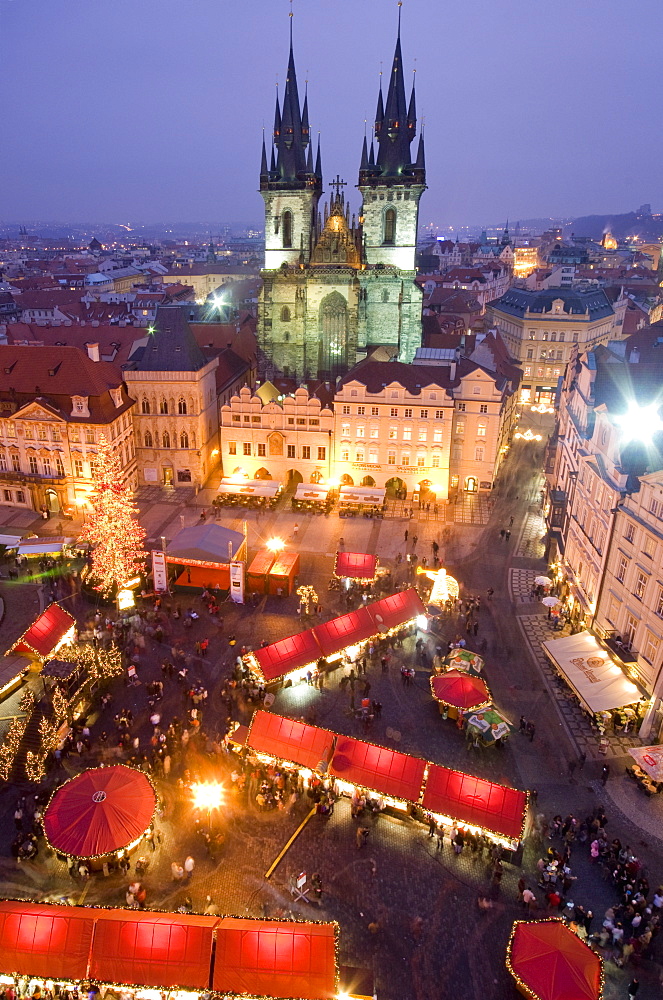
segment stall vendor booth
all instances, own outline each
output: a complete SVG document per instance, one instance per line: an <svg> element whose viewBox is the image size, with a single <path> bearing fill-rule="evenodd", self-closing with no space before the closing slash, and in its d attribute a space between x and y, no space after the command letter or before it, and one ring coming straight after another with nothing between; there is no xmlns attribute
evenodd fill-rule
<svg viewBox="0 0 663 1000"><path fill-rule="evenodd" d="M215 506L223 506L227 505L242 506L249 508L273 508L276 504L282 489L281 484L270 480L237 481L225 479L219 485L217 495L213 502Z"/></svg>
<svg viewBox="0 0 663 1000"><path fill-rule="evenodd" d="M247 570L247 591L251 593L267 594L268 590L268 579L270 571L277 558L277 554L269 549L265 548L258 551L254 557Z"/></svg>
<svg viewBox="0 0 663 1000"><path fill-rule="evenodd" d="M483 833L511 852L518 851L525 831L528 793L431 763L421 758L259 710L254 713L248 735L236 736L248 751L254 753L264 762L273 762L295 767L307 783L313 780L325 788L333 778L335 793L354 797L360 795L374 799L381 808L389 808L401 815L408 813L420 817L430 812L447 825L459 824L474 833Z"/></svg>
<svg viewBox="0 0 663 1000"><path fill-rule="evenodd" d="M489 688L483 679L460 670L451 670L437 676L432 676L430 680L432 696L438 703L440 713L446 718L457 719L460 713L472 709L476 709L490 702L492 698Z"/></svg>
<svg viewBox="0 0 663 1000"><path fill-rule="evenodd" d="M282 550L278 555L269 572L268 581L268 593L281 597L288 597L294 592L300 568L300 557L298 552Z"/></svg>
<svg viewBox="0 0 663 1000"><path fill-rule="evenodd" d="M335 577L346 582L346 586L353 582L364 585L372 583L377 579L378 560L377 556L364 553L348 552L343 549L336 552L334 571Z"/></svg>
<svg viewBox="0 0 663 1000"><path fill-rule="evenodd" d="M246 560L246 540L244 534L213 523L205 523L180 530L169 543L165 552L166 562L172 566L177 567L176 585L185 587L218 589L226 591L230 589L230 562Z"/></svg>
<svg viewBox="0 0 663 1000"><path fill-rule="evenodd" d="M362 515L368 517L384 517L385 507L386 489L382 488L356 487L343 486L340 491L339 498L339 516L344 517Z"/></svg>
<svg viewBox="0 0 663 1000"><path fill-rule="evenodd" d="M507 947L506 966L515 981L519 992L530 1000L601 1000L604 977L601 957L583 941L559 917L532 921L515 921Z"/></svg>
<svg viewBox="0 0 663 1000"><path fill-rule="evenodd" d="M310 629L256 650L245 655L244 662L265 683L275 683L287 679L293 682L306 680L308 674L318 669L326 669L341 662L345 655L354 660L360 654L362 644L373 638L397 633L413 624L425 621L425 609L416 591L410 589L392 594L387 597L360 607L356 610Z"/></svg>
<svg viewBox="0 0 663 1000"><path fill-rule="evenodd" d="M313 513L323 513L331 509L333 502L333 493L329 485L321 484L298 484L296 491L291 503L294 510L307 511Z"/></svg>
<svg viewBox="0 0 663 1000"><path fill-rule="evenodd" d="M73 641L75 633L75 619L57 603L52 603L40 614L21 637L14 642L8 652L26 656L34 661L44 661L55 654L60 647Z"/></svg>
<svg viewBox="0 0 663 1000"><path fill-rule="evenodd" d="M450 651L444 661L445 667L450 670L462 670L478 676L482 673L484 665L484 661L482 657L468 649L460 647L456 647Z"/></svg>
<svg viewBox="0 0 663 1000"><path fill-rule="evenodd" d="M58 854L75 861L85 861L92 870L101 870L122 856L125 851L131 852L137 848L152 822L156 809L157 799L153 785L145 773L122 764L88 770L68 780L54 792L44 814L44 831L48 843Z"/></svg>
<svg viewBox="0 0 663 1000"><path fill-rule="evenodd" d="M516 731L514 727L491 703L478 709L474 709L463 713L467 726L466 734L468 741L472 740L478 746L489 747L502 745L510 735Z"/></svg>
<svg viewBox="0 0 663 1000"><path fill-rule="evenodd" d="M338 927L333 923L202 915L71 906L0 900L0 970L6 983L20 976L35 980L34 986L61 984L79 987L91 981L120 990L125 1000L139 1000L158 991L174 991L170 996L196 1000L202 995L240 996L255 1000L334 1000L338 996L339 974L337 963Z"/></svg>
<svg viewBox="0 0 663 1000"><path fill-rule="evenodd" d="M557 673L561 675L575 694L584 710L593 717L600 732L604 730L613 710L621 710L632 715L635 726L639 717L641 700L647 697L634 682L628 679L622 668L591 632L584 631L542 643L543 649Z"/></svg>
<svg viewBox="0 0 663 1000"><path fill-rule="evenodd" d="M70 549L75 541L74 537L58 536L48 536L39 538L41 537L30 538L22 540L18 546L18 555L27 557L60 556L71 554Z"/></svg>

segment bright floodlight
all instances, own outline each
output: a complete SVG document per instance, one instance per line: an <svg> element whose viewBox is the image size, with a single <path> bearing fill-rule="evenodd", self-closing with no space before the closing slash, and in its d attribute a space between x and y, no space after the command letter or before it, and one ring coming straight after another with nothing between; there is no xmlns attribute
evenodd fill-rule
<svg viewBox="0 0 663 1000"><path fill-rule="evenodd" d="M285 543L280 537L275 537L270 539L266 542L266 546L270 551L275 552L279 552L285 547Z"/></svg>
<svg viewBox="0 0 663 1000"><path fill-rule="evenodd" d="M630 441L639 441L646 444L651 443L654 435L663 430L663 422L659 414L660 404L655 402L643 407L638 405L635 401L631 401L625 414L615 417L615 422L621 427L622 443L626 443Z"/></svg>
<svg viewBox="0 0 663 1000"><path fill-rule="evenodd" d="M196 783L192 784L191 789L195 808L208 811L220 808L223 797L223 786L215 782L210 782L206 783Z"/></svg>

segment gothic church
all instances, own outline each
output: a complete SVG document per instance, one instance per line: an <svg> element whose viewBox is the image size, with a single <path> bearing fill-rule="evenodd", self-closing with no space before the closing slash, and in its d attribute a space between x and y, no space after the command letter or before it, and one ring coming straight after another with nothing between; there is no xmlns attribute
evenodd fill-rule
<svg viewBox="0 0 663 1000"><path fill-rule="evenodd" d="M421 341L421 291L414 282L419 201L426 186L423 134L419 135L417 154L413 163L411 146L416 134L416 108L414 84L408 104L404 82L399 28L386 102L380 89L371 148L364 137L358 186L363 202L359 219L350 216L339 177L333 182L331 196L321 215L322 175L320 144L314 159L309 126L308 97L300 106L291 36L286 85L281 105L277 96L270 163L263 139L260 188L265 204L265 258L258 327L259 369L266 378L282 375L302 380L309 378L336 379L380 344L401 361L410 362Z"/></svg>

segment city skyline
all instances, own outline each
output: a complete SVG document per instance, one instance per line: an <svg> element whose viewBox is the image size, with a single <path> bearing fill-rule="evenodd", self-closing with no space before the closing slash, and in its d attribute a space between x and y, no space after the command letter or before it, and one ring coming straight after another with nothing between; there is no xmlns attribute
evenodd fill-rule
<svg viewBox="0 0 663 1000"><path fill-rule="evenodd" d="M0 52L5 70L7 155L0 217L6 220L107 218L116 221L192 218L260 219L261 210L257 186L262 124L270 136L277 76L283 90L288 44L288 4L258 1L240 14L203 0L185 8L168 0L157 5L147 0L137 9L120 0L109 11L75 2L15 4L0 0ZM410 0L402 8L405 75L409 84L416 61L419 118L425 120L429 188L422 201L421 225L465 219L470 226L496 222L499 218L626 211L647 200L657 211L655 171L663 143L647 126L655 109L655 22L661 20L660 8L647 0L636 23L617 2L586 5L581 11L564 2L561 18L518 0L509 14L480 3L438 6ZM397 4L373 0L356 9L342 0L331 8L294 7L294 43L299 79L308 81L312 133L321 132L324 177L340 174L348 180L352 207L359 208L356 183L364 126L371 128L380 67L388 73L396 31ZM618 68L638 60L637 84L622 85ZM264 58L256 65L247 57L252 45ZM628 122L628 142L612 151Z"/></svg>

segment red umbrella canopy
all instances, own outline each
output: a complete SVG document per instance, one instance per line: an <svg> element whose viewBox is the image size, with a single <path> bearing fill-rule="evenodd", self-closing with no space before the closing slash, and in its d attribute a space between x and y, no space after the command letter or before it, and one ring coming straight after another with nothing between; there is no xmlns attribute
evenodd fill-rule
<svg viewBox="0 0 663 1000"><path fill-rule="evenodd" d="M516 922L507 957L507 967L514 977L540 1000L599 1000L602 990L601 959L560 920L527 922Z"/></svg>
<svg viewBox="0 0 663 1000"><path fill-rule="evenodd" d="M152 785L144 773L123 764L88 770L62 785L54 794L44 816L44 826L47 839L55 850L67 855L79 858L88 858L106 855L125 848L139 838L150 825L156 806L156 795Z"/></svg>
<svg viewBox="0 0 663 1000"><path fill-rule="evenodd" d="M450 670L444 674L430 678L433 697L440 702L465 710L481 705L491 700L491 696L488 687L482 678L457 670Z"/></svg>

